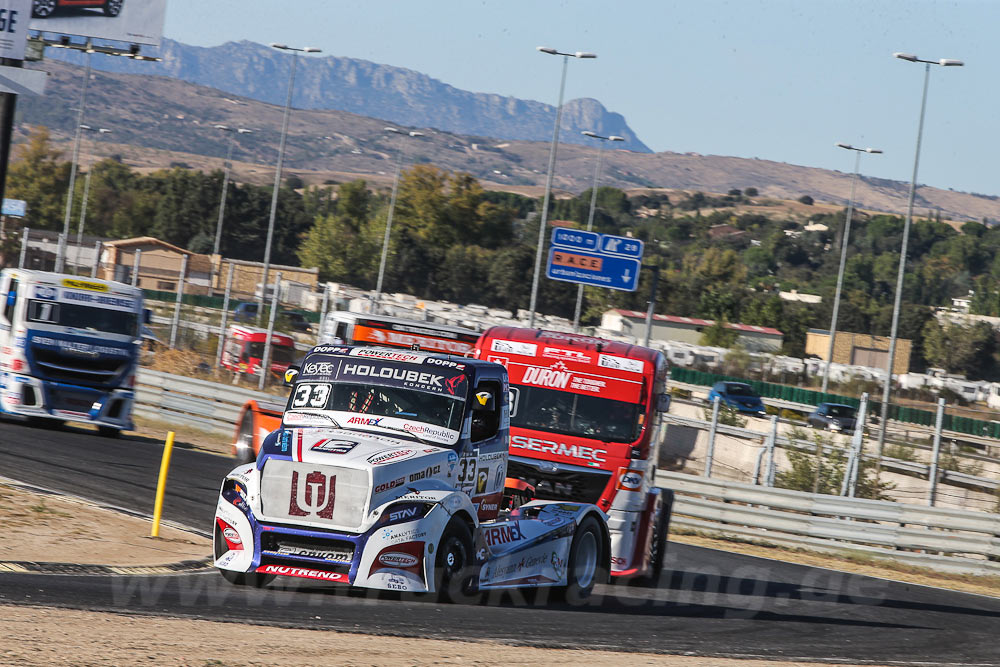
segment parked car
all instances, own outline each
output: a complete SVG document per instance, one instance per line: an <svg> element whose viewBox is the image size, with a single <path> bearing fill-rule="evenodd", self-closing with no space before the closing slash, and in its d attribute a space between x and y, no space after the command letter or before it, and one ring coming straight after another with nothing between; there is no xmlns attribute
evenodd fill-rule
<svg viewBox="0 0 1000 667"><path fill-rule="evenodd" d="M90 8L100 8L107 17L117 17L120 13L125 0L32 0L32 18L47 18L53 15L58 9L79 7Z"/></svg>
<svg viewBox="0 0 1000 667"><path fill-rule="evenodd" d="M721 404L735 409L742 413L765 415L766 411L760 397L751 386L745 383L726 381L720 381L714 384L708 396L709 403L713 403L716 397L720 398Z"/></svg>
<svg viewBox="0 0 1000 667"><path fill-rule="evenodd" d="M292 329L296 331L307 333L311 332L311 324L301 312L288 310L282 310L278 312L278 317L282 318L288 322Z"/></svg>
<svg viewBox="0 0 1000 667"><path fill-rule="evenodd" d="M849 405L833 403L821 403L807 417L808 424L812 427L847 433L853 432L856 422L857 408Z"/></svg>
<svg viewBox="0 0 1000 667"><path fill-rule="evenodd" d="M258 307L258 303L248 302L240 302L233 311L233 320L236 322L248 322L257 320Z"/></svg>

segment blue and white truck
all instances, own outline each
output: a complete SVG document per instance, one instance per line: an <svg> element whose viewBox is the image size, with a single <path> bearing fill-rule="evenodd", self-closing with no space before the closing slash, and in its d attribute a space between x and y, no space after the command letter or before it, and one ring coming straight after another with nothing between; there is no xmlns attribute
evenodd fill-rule
<svg viewBox="0 0 1000 667"><path fill-rule="evenodd" d="M141 349L141 329L145 316L141 289L122 283L40 271L8 268L0 272L0 412L36 419L79 422L96 425L103 435L112 436L133 428L131 416L134 397L135 376Z"/></svg>

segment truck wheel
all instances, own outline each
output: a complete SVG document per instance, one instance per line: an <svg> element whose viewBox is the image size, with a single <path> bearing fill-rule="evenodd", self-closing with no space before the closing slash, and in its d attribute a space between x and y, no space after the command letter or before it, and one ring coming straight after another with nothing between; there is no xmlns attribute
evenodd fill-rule
<svg viewBox="0 0 1000 667"><path fill-rule="evenodd" d="M243 417L240 423L237 439L236 457L240 464L252 463L256 460L256 456L253 450L253 440L254 418L252 410L247 409L244 413Z"/></svg>
<svg viewBox="0 0 1000 667"><path fill-rule="evenodd" d="M663 491L664 495L660 515L654 528L655 532L651 542L650 571L638 580L642 586L658 587L662 576L664 559L667 548L667 542L669 526L669 518L672 511L673 495L671 491Z"/></svg>
<svg viewBox="0 0 1000 667"><path fill-rule="evenodd" d="M606 581L608 576L608 566L603 548L602 532L596 519L588 515L576 529L570 549L567 573L567 585L560 591L564 600L572 604L580 604L589 597L596 583Z"/></svg>
<svg viewBox="0 0 1000 667"><path fill-rule="evenodd" d="M434 571L436 592L440 600L453 602L470 601L475 592L474 587L474 564L472 536L467 524L460 517L453 517L446 526L438 545Z"/></svg>
<svg viewBox="0 0 1000 667"><path fill-rule="evenodd" d="M275 579L276 575L270 574L244 573L219 568L220 574L230 583L237 586L248 586L258 588L264 587L270 583ZM214 533L214 555L216 560L227 552L224 539L218 525L216 525Z"/></svg>

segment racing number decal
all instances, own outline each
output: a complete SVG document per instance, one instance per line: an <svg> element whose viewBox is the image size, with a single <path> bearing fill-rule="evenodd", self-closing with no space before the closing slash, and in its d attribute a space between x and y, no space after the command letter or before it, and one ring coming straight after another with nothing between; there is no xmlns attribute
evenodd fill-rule
<svg viewBox="0 0 1000 667"><path fill-rule="evenodd" d="M306 407L317 408L325 408L332 387L326 383L304 383L298 385L295 390L295 395L291 407L296 408L302 408Z"/></svg>
<svg viewBox="0 0 1000 667"><path fill-rule="evenodd" d="M459 462L460 469L457 480L460 485L469 484L469 485L473 484L476 478L477 460L476 458L462 458Z"/></svg>

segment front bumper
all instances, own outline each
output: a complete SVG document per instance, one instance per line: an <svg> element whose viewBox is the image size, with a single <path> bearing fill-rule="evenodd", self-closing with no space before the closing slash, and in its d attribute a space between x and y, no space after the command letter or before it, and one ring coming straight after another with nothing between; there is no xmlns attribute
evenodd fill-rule
<svg viewBox="0 0 1000 667"><path fill-rule="evenodd" d="M0 391L0 411L17 415L56 419L73 422L86 423L132 431L134 427L131 417L135 391L123 389L106 390L52 381L44 381L34 377L16 374L5 374Z"/></svg>

